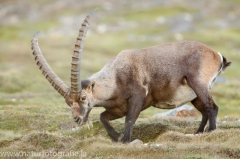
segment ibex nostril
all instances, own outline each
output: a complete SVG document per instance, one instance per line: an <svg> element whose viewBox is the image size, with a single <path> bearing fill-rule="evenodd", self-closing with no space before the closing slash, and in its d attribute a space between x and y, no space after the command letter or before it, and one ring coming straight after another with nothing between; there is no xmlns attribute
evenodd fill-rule
<svg viewBox="0 0 240 159"><path fill-rule="evenodd" d="M78 123L80 119L79 117L74 117L74 121Z"/></svg>

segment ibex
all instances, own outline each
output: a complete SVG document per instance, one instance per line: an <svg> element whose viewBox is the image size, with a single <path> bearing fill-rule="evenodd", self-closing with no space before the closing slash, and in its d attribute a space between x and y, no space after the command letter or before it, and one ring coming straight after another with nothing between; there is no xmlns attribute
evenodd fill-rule
<svg viewBox="0 0 240 159"><path fill-rule="evenodd" d="M217 77L225 68L231 64L218 52L213 51L210 47L201 43L194 41L186 41L163 44L141 49L124 50L106 64L99 72L84 80L80 80L80 74L81 56L84 42L91 19L97 8L85 18L78 35L72 57L71 68L71 86L70 88L55 74L46 61L41 52L38 43L38 33L35 34L32 40L32 48L36 63L45 77L58 92L64 97L66 102L71 108L74 121L81 125L87 121L89 113L93 107L104 107L105 111L100 114L100 119L112 141L130 142L134 125L141 111L145 110L151 106L163 109L169 109L176 108L190 101L202 115L202 121L196 133L200 133L204 131L207 121L209 121L209 131L216 129L216 119L218 112L218 108L211 95L210 90L214 83ZM125 121L125 131L123 136L119 133L111 126L109 121L123 117L126 116Z"/></svg>

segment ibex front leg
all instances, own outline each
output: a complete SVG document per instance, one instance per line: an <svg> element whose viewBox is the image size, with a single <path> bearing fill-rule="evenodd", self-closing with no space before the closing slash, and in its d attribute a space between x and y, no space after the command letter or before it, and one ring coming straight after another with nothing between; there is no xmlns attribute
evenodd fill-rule
<svg viewBox="0 0 240 159"><path fill-rule="evenodd" d="M121 134L116 131L115 130L111 125L110 126L109 120L114 120L122 117L123 116L118 116L114 115L107 111L103 111L105 112L101 113L100 118L100 120L105 128L108 134L112 139L113 141L118 142L120 140Z"/></svg>
<svg viewBox="0 0 240 159"><path fill-rule="evenodd" d="M142 109L142 107L144 103L144 96L138 95L133 95L129 100L128 108L129 106L128 112L126 116L125 123L125 130L123 138L120 140L124 143L130 142L131 141L131 137L133 128L133 126L135 123Z"/></svg>

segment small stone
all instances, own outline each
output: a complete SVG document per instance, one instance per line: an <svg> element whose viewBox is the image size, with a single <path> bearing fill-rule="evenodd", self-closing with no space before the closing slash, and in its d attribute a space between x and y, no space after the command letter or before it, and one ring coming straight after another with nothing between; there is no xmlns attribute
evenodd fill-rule
<svg viewBox="0 0 240 159"><path fill-rule="evenodd" d="M14 98L11 99L12 102L16 102L16 99Z"/></svg>
<svg viewBox="0 0 240 159"><path fill-rule="evenodd" d="M159 147L163 145L164 144L155 144L156 147Z"/></svg>
<svg viewBox="0 0 240 159"><path fill-rule="evenodd" d="M106 33L107 29L108 29L106 24L102 24L98 25L97 29L98 33L102 34L105 33Z"/></svg>
<svg viewBox="0 0 240 159"><path fill-rule="evenodd" d="M190 137L195 136L195 134L185 134L185 136L190 136ZM196 135L197 135L197 134Z"/></svg>
<svg viewBox="0 0 240 159"><path fill-rule="evenodd" d="M70 130L75 131L79 130L79 127L74 127Z"/></svg>
<svg viewBox="0 0 240 159"><path fill-rule="evenodd" d="M139 140L140 139L136 139L128 144L130 144L130 145L143 144L143 141Z"/></svg>
<svg viewBox="0 0 240 159"><path fill-rule="evenodd" d="M164 24L166 22L166 18L162 16L158 16L160 17L157 17L156 22L159 24Z"/></svg>

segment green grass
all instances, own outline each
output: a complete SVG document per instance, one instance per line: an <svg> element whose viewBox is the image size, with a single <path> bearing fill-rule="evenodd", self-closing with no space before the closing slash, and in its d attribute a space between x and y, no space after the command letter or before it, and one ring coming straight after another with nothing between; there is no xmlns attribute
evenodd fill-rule
<svg viewBox="0 0 240 159"><path fill-rule="evenodd" d="M26 33L30 31L35 32L39 30L45 31L49 29L50 28L55 27L59 25L59 22L55 20L53 20L49 19L51 20L40 21L33 23L27 21L23 21L23 22L16 25L9 25L11 26L4 25L0 27L1 28L0 31L1 36L0 37L0 41L8 41L8 42L13 40L14 39L22 39L26 40L26 35L27 37L29 33Z"/></svg>
<svg viewBox="0 0 240 159"><path fill-rule="evenodd" d="M196 10L192 8L188 8L183 6L173 6L169 7L157 7L149 9L140 9L142 10L136 9L130 11L132 12L121 12L116 14L117 18L112 16L108 16L102 21L107 22L116 22L116 20L118 20L123 17L125 18L123 19L129 21L146 22L150 22L155 20L160 16L164 16L169 17L177 15L183 13L192 13L196 12ZM119 16L119 19L118 18Z"/></svg>

